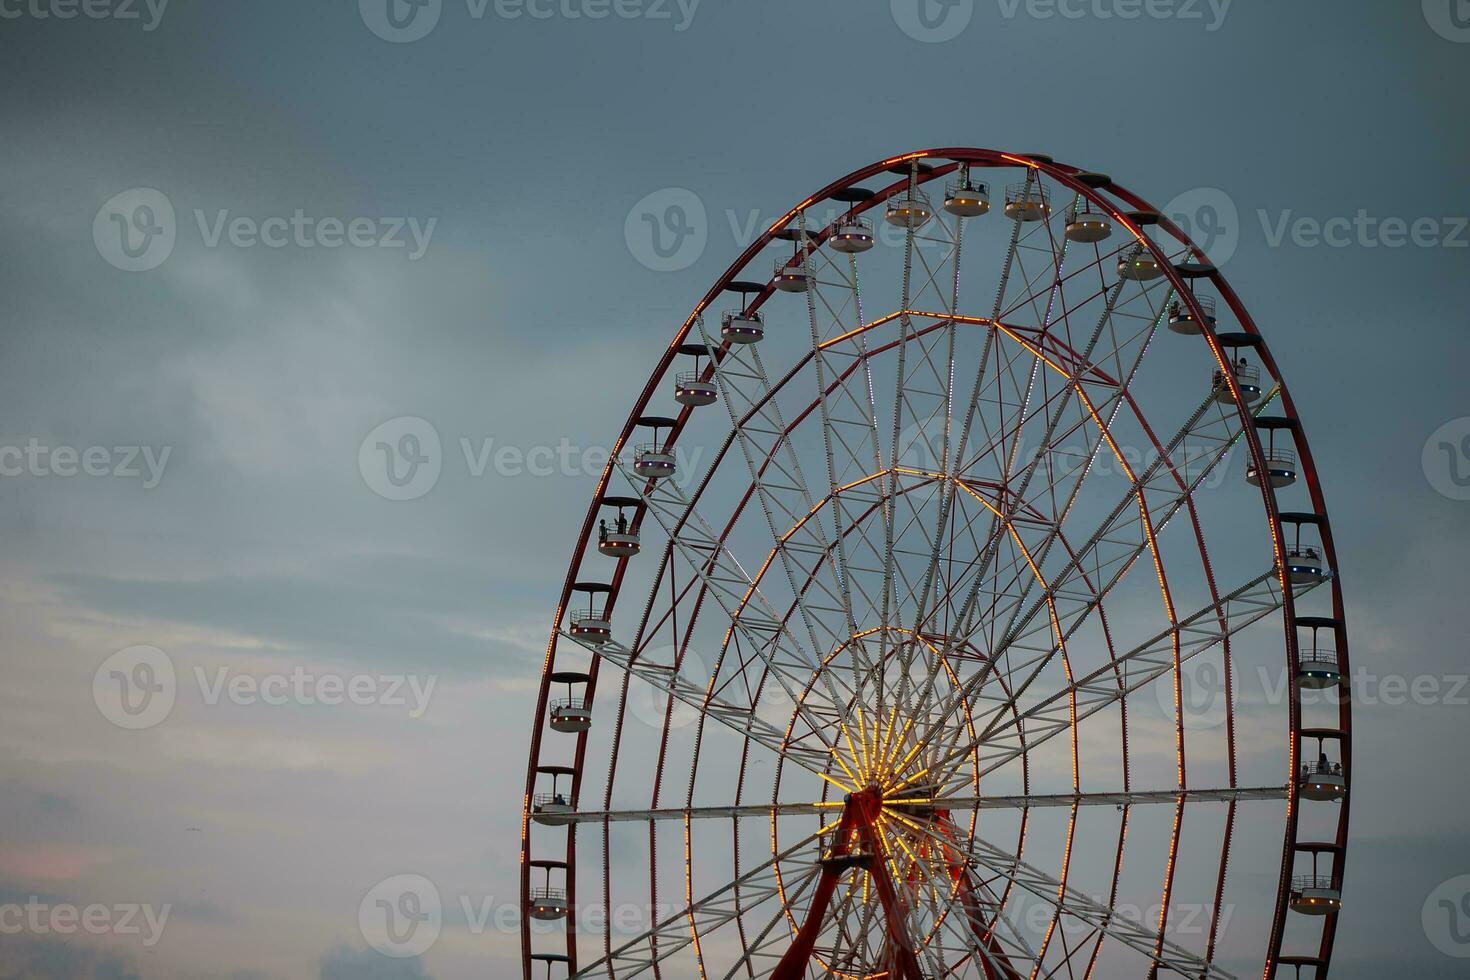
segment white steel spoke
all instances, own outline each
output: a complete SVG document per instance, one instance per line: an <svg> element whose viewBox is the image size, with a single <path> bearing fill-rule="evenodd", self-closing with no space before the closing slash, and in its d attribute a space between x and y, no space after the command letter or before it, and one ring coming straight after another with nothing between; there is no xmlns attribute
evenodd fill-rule
<svg viewBox="0 0 1470 980"><path fill-rule="evenodd" d="M1219 609L1212 602L1179 622L1177 628L1168 628L1086 675L1069 682L1048 697L1019 714L1019 720L1008 724L1006 710L1013 699L1001 697L988 713L991 719L978 738L937 761L939 767L978 750L982 777L1057 734L1071 730L1075 724L1176 670L1175 656L1177 635L1178 664L1182 665L1278 610L1282 604L1277 569L1272 569L1222 597ZM1301 586L1293 593L1300 597L1318 584Z"/></svg>
<svg viewBox="0 0 1470 980"><path fill-rule="evenodd" d="M1013 855L979 838L973 838L967 844L959 845L971 862L1002 875L1033 896L1053 906L1059 914L1076 920L1154 961L1158 966L1190 977L1232 980L1233 975L1181 946L1164 938L1141 922L1125 917L1073 887L1066 885ZM937 841L945 844L949 841L926 826L923 831Z"/></svg>
<svg viewBox="0 0 1470 980"><path fill-rule="evenodd" d="M729 883L713 891L679 911L665 917L649 929L616 948L608 955L579 970L575 977L587 978L611 975L621 978L637 976L654 967L656 962L671 957L693 944L696 936L706 936L780 896L777 865L787 869L783 873L790 877L797 868L803 883L810 884L819 869L816 850L811 846L820 835L813 833Z"/></svg>
<svg viewBox="0 0 1470 980"><path fill-rule="evenodd" d="M584 646L602 661L618 668L729 729L743 738L758 744L823 778L828 770L833 747L824 741L825 748L820 750L787 738L784 732L758 716L754 705L744 707L708 694L708 686L694 683L670 666L645 661L615 641L599 644L586 643L578 637L563 632L564 637ZM819 724L821 719L811 718L808 724ZM812 734L822 737L814 728Z"/></svg>
<svg viewBox="0 0 1470 980"><path fill-rule="evenodd" d="M1030 658L1010 666L1011 695L995 716L1000 717L1007 704L1020 697L1121 580L1150 545L1152 537L1143 531L1143 512L1137 505L1138 500L1151 500L1150 515L1159 514L1152 532L1162 529L1225 458L1242 434L1232 414L1226 414L1209 398L1199 406L1159 456L1134 478L1112 512L1076 551L1049 583L1027 582L1018 604L1036 583L1043 591L1015 626L1007 630L990 661L970 684L975 690L984 685L1004 654L1019 651L1031 654ZM1189 446L1192 437L1194 449L1182 464L1170 459L1175 450ZM1108 579L1099 586L1092 586L1084 575L1106 571ZM1049 549L1061 525L1055 524L1041 546ZM1049 613L1028 633L1022 632L1045 611ZM1208 606L1193 618L1201 619L1215 607ZM1076 581L1080 588L1074 592L1063 588ZM1034 637L1028 645L1020 641Z"/></svg>
<svg viewBox="0 0 1470 980"><path fill-rule="evenodd" d="M645 481L625 467L624 472L631 485L640 492L651 513L736 628L765 660L770 672L816 738L834 752L838 744L832 732L846 725L846 705L850 696L837 694L831 672L823 672L830 694L830 703L821 710L802 694L806 683L818 661L817 656L799 645L716 532L696 512L673 480ZM754 718L754 708L747 717Z"/></svg>
<svg viewBox="0 0 1470 980"><path fill-rule="evenodd" d="M1229 802L1243 800L1286 799L1290 788L1284 786L1259 787L1147 791L1105 792L967 797L945 797L934 802L945 809L957 811L980 809L1018 809L1036 807L1119 806L1176 803L1181 799L1193 802ZM703 805L635 810L582 811L556 818L556 824L567 824L757 818L814 814L837 814L841 804L829 802L806 803L754 804L733 806ZM904 805L909 802L900 796L890 805Z"/></svg>

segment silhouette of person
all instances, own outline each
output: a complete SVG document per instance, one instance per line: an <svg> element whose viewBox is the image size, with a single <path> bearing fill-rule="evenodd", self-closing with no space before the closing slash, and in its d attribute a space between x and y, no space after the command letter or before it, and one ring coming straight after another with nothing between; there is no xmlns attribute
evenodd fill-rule
<svg viewBox="0 0 1470 980"><path fill-rule="evenodd" d="M607 540L608 530L607 522L606 522L605 518L599 520L599 540L604 542Z"/></svg>

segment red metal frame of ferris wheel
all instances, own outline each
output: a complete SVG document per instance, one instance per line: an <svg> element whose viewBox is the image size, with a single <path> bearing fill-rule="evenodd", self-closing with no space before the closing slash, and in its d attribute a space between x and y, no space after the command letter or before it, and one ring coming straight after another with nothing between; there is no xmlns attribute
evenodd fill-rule
<svg viewBox="0 0 1470 980"><path fill-rule="evenodd" d="M952 172L960 162L989 167L1031 167L1109 211L1116 209L1098 191L1076 179L1082 171L1033 155L1014 155L972 148L944 148L914 152L875 163L828 186L800 206L805 207L906 160L925 158L954 160L933 169L921 179L926 182ZM534 793L541 752L543 728L558 640L557 629L579 572L575 561L569 570L547 650L533 731L522 826L522 896L529 895L528 865L531 843L530 802ZM795 208L754 241L714 286L686 322L648 382L618 440L615 452L623 447L696 319L795 214ZM1297 851L1298 804L1292 799L1288 812L1280 885L1265 971L1267 980L1273 977L1280 955L1292 867ZM1335 570L1339 567L1316 467L1298 422L1290 429L1318 524L1325 562ZM1259 331L1242 304L1218 270L1205 266L1203 274L1234 313L1244 332L1259 339ZM1350 671L1339 575L1330 580L1339 664L1345 675ZM1282 603L1289 665L1295 662L1297 640L1292 591L1282 579ZM1286 416L1295 422L1297 412L1274 361L1263 340L1256 345L1257 354L1280 385L1279 396ZM577 554L585 554L603 493L614 470L609 464L582 527ZM1340 742L1344 767L1351 771L1351 700L1343 698L1339 708ZM1336 915L1328 915L1324 924L1316 962L1319 980L1325 976L1336 930ZM1333 875L1340 882L1343 873L1349 806L1344 799L1338 820ZM1253 462L1262 463L1262 447L1245 405L1237 398L1245 444ZM1284 553L1279 514L1273 489L1263 485L1262 494L1280 560ZM1196 303L1177 271L1150 241L1145 246L1154 251L1172 285L1192 309ZM586 732L576 738L572 800L579 799L587 746ZM1294 682L1289 705L1292 736L1292 765L1295 769L1296 733L1300 728L1300 693ZM575 903L575 832L567 833L567 889L570 902ZM1146 202L1112 182L1106 189L1122 202L1146 211ZM566 930L569 970L576 972L575 922L569 917ZM1172 237L1202 255L1182 230L1165 217L1160 224ZM530 923L522 923L524 974L531 977ZM1212 327L1206 325L1202 331L1215 357L1223 366L1225 355ZM612 607L622 582L625 563L620 561L613 573L607 603ZM852 211L875 207L907 183L903 181ZM589 672L586 698L590 702L596 687L599 662L595 657ZM685 409L669 439L673 442L690 412ZM769 287L750 304L755 309L771 294Z"/></svg>
<svg viewBox="0 0 1470 980"><path fill-rule="evenodd" d="M880 791L873 787L848 795L833 839L835 844L822 860L822 871L803 923L795 939L772 972L770 980L804 980L833 895L842 876L849 870L861 867L869 877L879 897L888 933L887 948L896 980L923 980L907 927L907 910L888 873L886 849L876 826L883 804ZM861 850L853 850L855 842Z"/></svg>

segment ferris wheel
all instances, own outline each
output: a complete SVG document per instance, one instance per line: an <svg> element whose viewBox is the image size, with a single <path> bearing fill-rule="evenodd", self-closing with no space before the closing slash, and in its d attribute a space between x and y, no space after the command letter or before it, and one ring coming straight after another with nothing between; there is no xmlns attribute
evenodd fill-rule
<svg viewBox="0 0 1470 980"><path fill-rule="evenodd" d="M1238 295L1180 227L1109 177L1035 155L946 147L880 160L824 187L781 216L730 266L678 328L640 391L584 518L557 607L536 704L522 822L523 967L526 978L940 978L1326 976L1342 899L1352 769L1348 649L1331 531L1312 456L1277 363Z"/></svg>

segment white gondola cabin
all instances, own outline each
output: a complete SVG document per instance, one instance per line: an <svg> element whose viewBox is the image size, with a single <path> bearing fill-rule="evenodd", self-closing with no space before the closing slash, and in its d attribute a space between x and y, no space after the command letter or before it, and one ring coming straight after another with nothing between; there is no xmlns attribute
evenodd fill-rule
<svg viewBox="0 0 1470 980"><path fill-rule="evenodd" d="M1111 235L1112 223L1109 216L1094 210L1087 203L1081 203L1069 209L1065 230L1065 237L1072 242L1092 244L1103 241Z"/></svg>
<svg viewBox="0 0 1470 980"><path fill-rule="evenodd" d="M1028 222L1044 220L1050 215L1050 204L1047 192L1043 186L1033 180L1008 185L1005 192L1004 214L1007 218Z"/></svg>
<svg viewBox="0 0 1470 980"><path fill-rule="evenodd" d="M986 184L972 182L967 176L959 180L951 182L946 185L944 208L948 213L964 218L982 216L990 210L989 190Z"/></svg>

